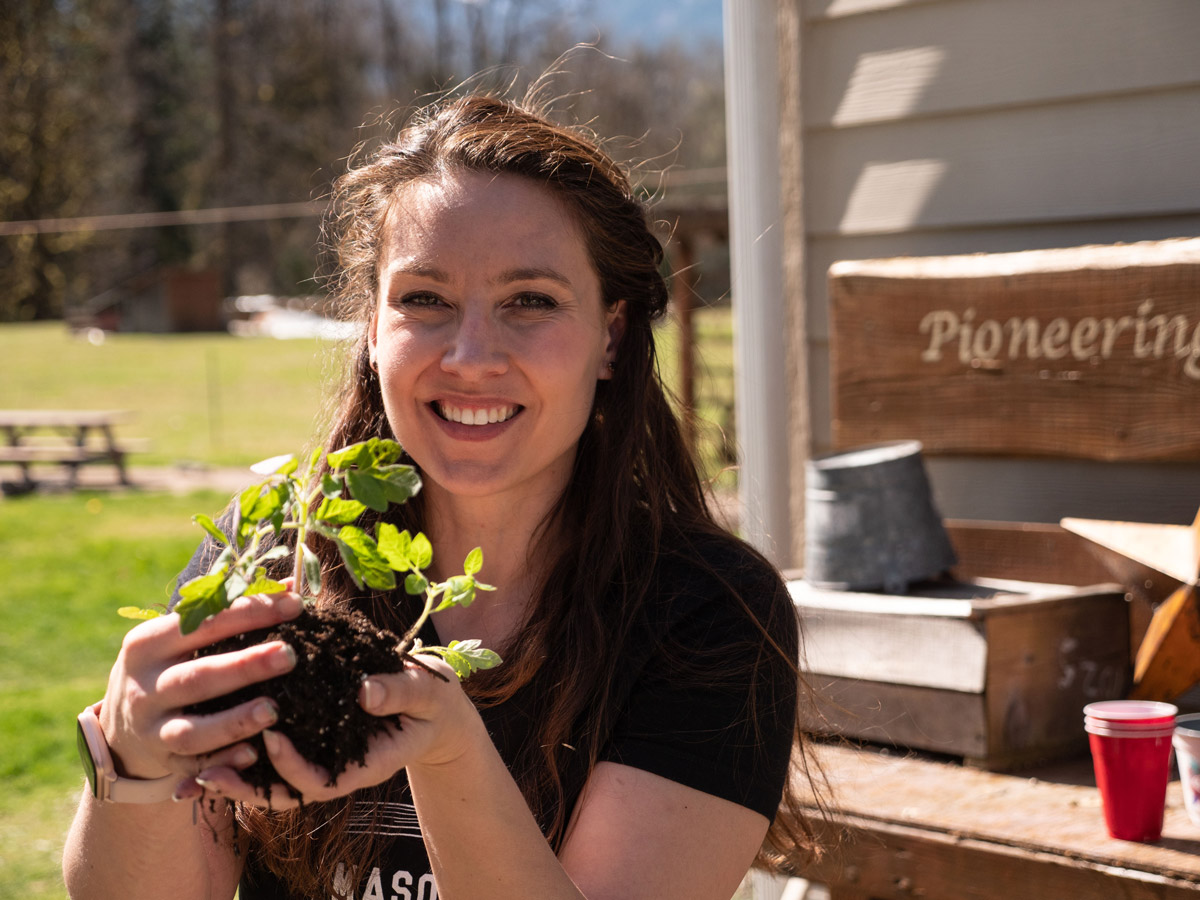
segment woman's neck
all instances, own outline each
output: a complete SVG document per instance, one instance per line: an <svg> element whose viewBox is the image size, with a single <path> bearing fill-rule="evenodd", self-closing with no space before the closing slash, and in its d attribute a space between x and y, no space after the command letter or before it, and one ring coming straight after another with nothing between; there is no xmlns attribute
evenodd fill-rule
<svg viewBox="0 0 1200 900"><path fill-rule="evenodd" d="M455 497L428 484L424 493L426 533L434 547L434 562L429 574L437 581L462 573L462 562L476 546L483 551L483 569L476 575L479 581L495 587L495 591L479 592L471 607L455 607L435 614L433 621L442 642L476 638L492 649L501 649L524 623L532 597L545 576L546 553L533 553L534 549L552 552L543 537L554 532L553 523L546 523L556 499L469 498Z"/></svg>

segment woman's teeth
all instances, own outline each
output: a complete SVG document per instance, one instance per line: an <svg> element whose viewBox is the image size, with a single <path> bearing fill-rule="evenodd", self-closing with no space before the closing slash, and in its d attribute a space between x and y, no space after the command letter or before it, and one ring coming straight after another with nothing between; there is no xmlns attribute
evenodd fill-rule
<svg viewBox="0 0 1200 900"><path fill-rule="evenodd" d="M437 408L441 416L449 421L469 425L480 425L491 424L506 421L516 414L518 407L510 405L494 407L487 409L478 408L474 409L457 407L444 403L438 403Z"/></svg>

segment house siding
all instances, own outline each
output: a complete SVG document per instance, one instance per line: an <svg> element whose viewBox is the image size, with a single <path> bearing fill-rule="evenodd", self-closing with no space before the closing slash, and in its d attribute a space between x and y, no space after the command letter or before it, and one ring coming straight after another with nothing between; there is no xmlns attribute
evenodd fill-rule
<svg viewBox="0 0 1200 900"><path fill-rule="evenodd" d="M833 450L827 270L835 260L1006 251L1200 236L1200 2L1180 0L780 0L782 51L794 55L781 69L801 82L783 86L798 98L798 113L783 124L800 134L785 135L784 182L791 166L802 187L802 227L788 230L784 253L803 262L790 266L789 293L805 312L805 379L796 379L808 395L804 435L813 455ZM929 459L936 500L947 517L1055 522L1064 515L1189 523L1200 500L1200 465L1088 464L1067 460Z"/></svg>

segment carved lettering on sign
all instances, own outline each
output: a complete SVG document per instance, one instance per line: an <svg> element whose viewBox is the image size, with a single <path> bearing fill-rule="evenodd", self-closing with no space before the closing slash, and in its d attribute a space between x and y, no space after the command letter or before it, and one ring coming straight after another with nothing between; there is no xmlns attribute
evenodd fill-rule
<svg viewBox="0 0 1200 900"><path fill-rule="evenodd" d="M1145 299L1138 305L1133 315L1099 318L1087 316L1072 320L1066 317L1055 317L1046 322L1034 316L976 320L975 308L967 308L960 313L949 309L937 309L925 314L919 325L920 334L928 335L928 343L919 358L926 363L940 362L946 354L955 354L962 365L973 366L1002 359L1059 360L1069 357L1077 361L1104 361L1112 358L1119 338L1132 336L1131 354L1137 359L1183 359L1182 370L1189 379L1200 380L1200 320L1194 321L1183 315L1153 314L1154 299Z"/></svg>

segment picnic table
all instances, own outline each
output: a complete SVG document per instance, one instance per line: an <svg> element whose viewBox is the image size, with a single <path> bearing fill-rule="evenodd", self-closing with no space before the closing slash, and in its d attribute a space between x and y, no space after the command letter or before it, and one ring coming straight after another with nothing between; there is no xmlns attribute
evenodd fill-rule
<svg viewBox="0 0 1200 900"><path fill-rule="evenodd" d="M1200 828L1187 818L1178 781L1169 784L1162 840L1150 845L1108 838L1089 757L1011 774L988 772L916 753L845 744L821 744L815 749L833 788L832 816L827 824L813 808L806 815L830 850L823 859L799 872L803 877L829 886L832 900L914 900L1012 900L1099 900L1116 897L1144 900L1195 900L1200 897Z"/></svg>
<svg viewBox="0 0 1200 900"><path fill-rule="evenodd" d="M79 467L89 464L106 463L113 465L121 485L130 485L125 463L126 456L140 448L144 442L117 438L114 427L133 418L132 412L125 410L0 410L0 431L5 439L0 448L0 464L14 464L20 468L22 479L18 486L29 491L38 485L31 471L33 464L51 464L65 467L69 486L74 489L78 484Z"/></svg>

